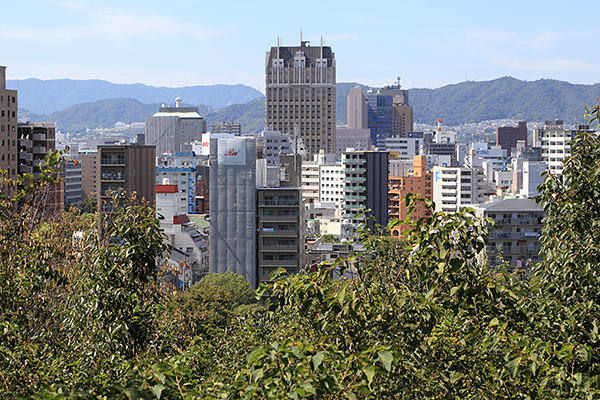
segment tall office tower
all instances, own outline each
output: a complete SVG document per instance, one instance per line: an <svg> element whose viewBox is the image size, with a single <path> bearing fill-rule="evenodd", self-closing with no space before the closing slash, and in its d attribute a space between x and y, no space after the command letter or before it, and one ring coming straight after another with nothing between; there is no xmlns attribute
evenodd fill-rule
<svg viewBox="0 0 600 400"><path fill-rule="evenodd" d="M112 212L110 191L124 190L129 194L136 192L138 196L138 203L144 199L154 206L156 198L156 159L156 146L136 145L99 145L97 149L97 158L100 162L97 179L100 185L97 195L98 203L102 212ZM105 204L100 203L104 200Z"/></svg>
<svg viewBox="0 0 600 400"><path fill-rule="evenodd" d="M367 220L367 226L372 226L376 223L386 227L388 220L388 160L389 152L355 151L343 153L342 162L344 174L344 188L342 237L347 238L354 237L359 223L366 222L364 217L355 217L363 211L371 210L368 215L376 220Z"/></svg>
<svg viewBox="0 0 600 400"><path fill-rule="evenodd" d="M350 89L347 99L347 129L368 129L368 109L364 89L358 86Z"/></svg>
<svg viewBox="0 0 600 400"><path fill-rule="evenodd" d="M156 146L156 155L160 156L165 152L169 152L173 153L181 151L181 145L191 143L202 140L202 134L206 132L206 122L203 116L199 114L197 107L180 107L181 99L177 98L175 107L160 106L157 113L146 117L145 144Z"/></svg>
<svg viewBox="0 0 600 400"><path fill-rule="evenodd" d="M392 137L407 137L409 132L413 132L413 113L412 108L409 104L409 100L408 90L401 89L400 77L396 82L385 86L379 89L372 89L367 92L366 96L366 100L368 111L367 126L371 131L371 142L381 149L385 149L385 139ZM348 103L348 117L350 122L350 116L357 113L357 105ZM349 109L353 106L353 110Z"/></svg>
<svg viewBox="0 0 600 400"><path fill-rule="evenodd" d="M257 285L256 262L257 247L256 242L257 228L256 205L256 142L254 138L237 137L230 139L211 139L210 148L210 243L209 250L210 258L209 273L220 273L231 271L241 275L256 289Z"/></svg>
<svg viewBox="0 0 600 400"><path fill-rule="evenodd" d="M392 125L393 103L393 98L392 96L370 91L366 96L368 108L368 128L370 131L371 143L379 149L385 150L385 139L392 137Z"/></svg>
<svg viewBox="0 0 600 400"><path fill-rule="evenodd" d="M210 128L210 133L215 134L219 133L230 134L237 136L241 135L241 124L237 122L231 120L221 122L215 122L211 123Z"/></svg>
<svg viewBox="0 0 600 400"><path fill-rule="evenodd" d="M412 107L402 102L403 97L397 96L393 98L392 128L392 137L401 137L405 138L408 137L409 133L413 131L413 111Z"/></svg>
<svg viewBox="0 0 600 400"><path fill-rule="evenodd" d="M310 158L322 149L328 154L335 153L336 137L336 71L335 56L330 46L324 46L322 41L321 46L310 47L307 41L301 41L299 47L282 47L278 37L278 45L270 49L266 56L266 68L265 79L266 85L265 108L265 125L286 134L294 134L294 128L298 127L298 134L304 141Z"/></svg>
<svg viewBox="0 0 600 400"><path fill-rule="evenodd" d="M432 172L427 170L427 161L426 156L416 154L413 158L413 171L399 176L389 176L389 213L390 219L398 219L403 220L407 215L407 207L404 201L404 197L408 194L420 195L420 198L433 200L432 187ZM414 210L410 217L413 220L418 220L422 218L428 218L431 214L430 209L425 206L422 202L417 202ZM392 230L392 235L397 237L405 230L409 227L405 225L399 225Z"/></svg>
<svg viewBox="0 0 600 400"><path fill-rule="evenodd" d="M517 146L517 141L524 141L527 145L527 122L519 122L517 127L498 127L496 134L496 145L501 147L509 153L509 156L511 156L511 149Z"/></svg>
<svg viewBox="0 0 600 400"><path fill-rule="evenodd" d="M17 141L17 124L18 98L16 90L10 90L6 89L6 66L0 66L0 160L0 169L8 171L7 177L14 179L19 172L19 158L18 160L19 151Z"/></svg>

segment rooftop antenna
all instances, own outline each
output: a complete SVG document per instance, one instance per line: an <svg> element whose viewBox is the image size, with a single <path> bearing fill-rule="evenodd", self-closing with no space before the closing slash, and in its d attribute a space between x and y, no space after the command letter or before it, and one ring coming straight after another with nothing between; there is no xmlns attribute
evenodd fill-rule
<svg viewBox="0 0 600 400"><path fill-rule="evenodd" d="M279 55L280 39L281 38L277 37L277 59L281 58L279 56Z"/></svg>
<svg viewBox="0 0 600 400"><path fill-rule="evenodd" d="M323 54L324 40L323 36L321 36L321 50L320 48L321 57L319 58L323 58Z"/></svg>
<svg viewBox="0 0 600 400"><path fill-rule="evenodd" d="M303 39L302 34L302 28L300 28L300 43L302 44Z"/></svg>

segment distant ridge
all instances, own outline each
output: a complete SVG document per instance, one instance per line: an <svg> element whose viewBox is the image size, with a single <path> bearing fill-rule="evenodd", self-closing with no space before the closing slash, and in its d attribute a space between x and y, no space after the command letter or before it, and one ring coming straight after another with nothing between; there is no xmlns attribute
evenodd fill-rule
<svg viewBox="0 0 600 400"><path fill-rule="evenodd" d="M596 104L596 98L600 96L600 85L578 85L560 81L546 79L530 82L507 77L490 81L478 82L464 82L435 89L409 89L410 104L414 107L414 121L434 125L439 117L445 126L450 126L499 119L512 119L526 121L542 121L550 119L563 119L566 124L583 123L584 107ZM143 122L146 115L152 115L162 101L145 103L133 98L108 99L81 103L55 113L35 113L35 109L28 109L25 105L23 84L26 80L19 83L19 120L28 119L33 122L58 121L58 128L66 132L81 133L87 128L93 129L97 127L110 128L117 122ZM219 107L193 101L195 90L206 87L190 87L189 96L178 94L186 104L195 104L206 118L208 123L229 120L240 122L244 133L260 132L264 124L264 96L252 88L242 87L261 95L244 103L227 105ZM338 125L346 125L347 107L347 96L351 87L359 86L368 88L362 84L341 82L336 85L336 117ZM226 94L228 85L216 85L209 88L219 87ZM169 93L173 101L175 94Z"/></svg>
<svg viewBox="0 0 600 400"><path fill-rule="evenodd" d="M173 103L176 97L181 97L186 104L204 104L214 108L221 108L233 104L245 104L254 99L263 97L262 93L255 89L242 84L232 85L191 86L177 88L148 86L143 84L117 84L101 80L73 80L69 79L51 80L42 80L34 78L30 78L22 80L7 80L7 88L19 90L19 107L35 113L51 114L57 111L61 111L78 104L110 99L125 98L135 99L142 103L150 104Z"/></svg>
<svg viewBox="0 0 600 400"><path fill-rule="evenodd" d="M524 121L542 121L550 119L562 119L568 124L572 124L576 121L583 123L584 107L595 105L600 94L600 84L590 85L571 84L567 82L547 79L532 81L523 81L510 77L504 77L493 80L476 82L470 81L449 85L434 89L409 89L409 101L414 111L414 121L434 125L439 117L445 125L457 125L497 119L516 119ZM342 83L337 85L337 123L345 126L347 117L346 105L349 89L359 84Z"/></svg>

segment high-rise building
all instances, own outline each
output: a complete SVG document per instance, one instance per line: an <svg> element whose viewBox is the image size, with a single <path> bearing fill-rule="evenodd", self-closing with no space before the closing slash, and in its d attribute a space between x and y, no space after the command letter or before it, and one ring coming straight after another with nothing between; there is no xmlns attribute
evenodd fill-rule
<svg viewBox="0 0 600 400"><path fill-rule="evenodd" d="M348 98L348 128L357 127L368 128L370 131L371 143L380 149L385 149L385 140L391 137L408 137L409 132L413 132L413 112L412 108L409 104L408 90L401 89L400 77L396 82L385 86L379 89L371 89L364 95L361 88L352 88ZM359 120L359 116L363 115L365 105L367 114L366 125L364 120Z"/></svg>
<svg viewBox="0 0 600 400"><path fill-rule="evenodd" d="M364 89L359 86L350 89L347 99L347 129L368 129L368 109Z"/></svg>
<svg viewBox="0 0 600 400"><path fill-rule="evenodd" d="M14 179L19 172L19 149L17 143L17 124L18 98L16 90L10 90L6 89L6 66L0 66L0 169L7 171L7 177Z"/></svg>
<svg viewBox="0 0 600 400"><path fill-rule="evenodd" d="M433 199L436 205L436 212L440 211L453 213L458 211L461 207L468 206L485 202L487 193L489 192L489 186L486 181L483 169L479 166L467 167L433 166Z"/></svg>
<svg viewBox="0 0 600 400"><path fill-rule="evenodd" d="M98 171L100 163L98 159L97 150L79 150L78 159L81 164L81 172L82 180L81 184L82 196L82 200L85 200L91 197L97 198L99 184L98 177Z"/></svg>
<svg viewBox="0 0 600 400"><path fill-rule="evenodd" d="M507 151L511 156L511 149L517 146L517 141L524 141L527 145L527 122L519 122L517 127L498 127L496 134L496 145L502 147L502 149Z"/></svg>
<svg viewBox="0 0 600 400"><path fill-rule="evenodd" d="M188 144L202 140L202 134L206 132L206 122L203 116L199 114L197 107L180 107L181 98L177 98L175 107L160 106L157 113L146 117L145 144L156 146L156 152L157 156L161 156L165 152L175 153L181 151L181 145Z"/></svg>
<svg viewBox="0 0 600 400"><path fill-rule="evenodd" d="M334 154L336 143L336 69L335 56L330 46L309 46L307 41L301 41L300 46L292 47L282 47L278 38L278 45L271 48L266 54L265 82L266 86L265 107L265 125L286 134L293 134L297 127L297 133L306 146L310 158L322 149L328 154Z"/></svg>
<svg viewBox="0 0 600 400"><path fill-rule="evenodd" d="M18 173L28 173L33 174L34 179L38 179L41 172L40 165L49 151L55 150L56 145L55 141L56 133L54 124L48 123L18 123L17 126L18 139L17 143L19 148L18 159L19 164L18 169ZM48 205L56 212L63 210L64 206L64 182L59 182L51 187ZM11 143L14 147L14 142L11 138Z"/></svg>
<svg viewBox="0 0 600 400"><path fill-rule="evenodd" d="M209 273L220 273L231 271L241 275L255 288L257 287L256 259L257 248L256 243L257 228L256 205L256 142L254 138L237 137L229 139L211 139L210 152L210 244L209 248L210 260Z"/></svg>
<svg viewBox="0 0 600 400"><path fill-rule="evenodd" d="M427 170L427 160L425 156L415 155L413 158L413 170L402 176L389 176L389 213L390 219L398 219L403 220L407 215L407 208L404 199L407 194L419 195L423 199L433 200L432 187L432 172ZM421 218L425 218L431 215L431 210L421 202L417 202L414 210L410 216L411 220L417 220ZM397 237L403 231L409 227L404 225L399 225L392 230L392 235Z"/></svg>
<svg viewBox="0 0 600 400"><path fill-rule="evenodd" d="M553 121L545 121L544 127L534 131L534 141L537 145L541 145L541 160L547 163L549 171L558 175L562 174L563 165L562 167L563 160L571 155L571 142L575 137L577 132L590 131L589 125L578 125L575 130L570 130L564 129L562 120L555 120Z"/></svg>
<svg viewBox="0 0 600 400"><path fill-rule="evenodd" d="M155 146L145 145L100 145L97 149L97 158L100 162L97 179L100 187L97 193L98 203L102 212L112 212L110 191L124 190L129 194L136 192L138 196L138 202L145 200L153 206L156 198L156 167Z"/></svg>
<svg viewBox="0 0 600 400"><path fill-rule="evenodd" d="M304 242L305 226L304 205L302 201L302 191L300 187L302 160L300 155L282 155L278 167L268 166L263 162L260 167L280 170L279 181L274 187L259 186L256 191L257 203L256 213L257 233L256 243L258 256L256 269L257 273L258 284L270 281L270 273L279 267L283 267L288 274L297 273L305 266L305 246Z"/></svg>
<svg viewBox="0 0 600 400"><path fill-rule="evenodd" d="M388 220L388 162L389 152L356 151L343 153L342 162L344 174L344 187L343 216L342 237L349 238L355 236L358 223L366 222L368 226L372 226L376 223L386 227ZM356 217L363 212L367 213L361 217ZM364 219L365 215L371 219Z"/></svg>

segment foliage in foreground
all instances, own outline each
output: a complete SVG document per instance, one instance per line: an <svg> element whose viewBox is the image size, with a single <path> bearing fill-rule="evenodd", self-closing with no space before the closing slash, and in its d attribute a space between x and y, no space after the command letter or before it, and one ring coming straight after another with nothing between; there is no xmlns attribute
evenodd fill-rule
<svg viewBox="0 0 600 400"><path fill-rule="evenodd" d="M73 250L69 242L73 219L68 213L51 221L33 218L11 219L11 202L2 202L1 324L4 333L0 341L1 390L4 397L25 396L40 399L78 398L261 399L265 398L396 399L432 398L465 399L498 398L523 399L596 398L600 395L598 281L600 206L600 142L594 134L582 133L574 140L572 157L564 163L563 178L547 175L540 201L546 214L542 242L543 261L536 264L529 276L488 268L483 252L487 241L486 221L475 218L469 209L453 215L437 213L421 221L396 221L414 227L400 241L364 234L362 239L370 251L363 259L358 254L312 273L277 280L258 294L270 294L265 308L230 314L224 322L188 324L193 315L179 312L168 304L178 298L161 289L153 260L161 247L162 239L148 208L124 205L121 225L104 225L125 239L118 244L102 242L89 235L84 252ZM352 263L359 273L356 280L331 280L330 268L348 268ZM203 297L215 299L214 285L208 284L194 301L203 304ZM23 250L10 233L19 228ZM226 295L214 307L226 306L231 300ZM409 197L406 202L413 207L416 199Z"/></svg>

